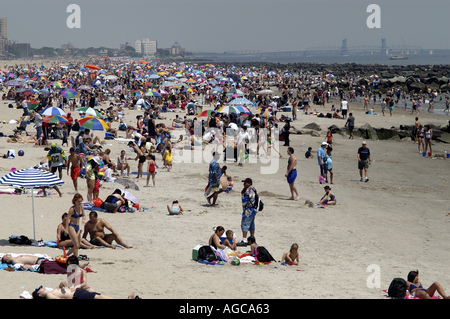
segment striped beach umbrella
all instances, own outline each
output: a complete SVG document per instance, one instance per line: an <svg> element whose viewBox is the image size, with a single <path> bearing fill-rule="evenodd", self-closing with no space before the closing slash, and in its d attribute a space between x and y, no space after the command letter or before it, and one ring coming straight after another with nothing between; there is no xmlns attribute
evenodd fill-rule
<svg viewBox="0 0 450 319"><path fill-rule="evenodd" d="M106 122L102 119L96 117L90 116L88 116L83 118L78 121L80 125L81 126L87 129L92 130L104 130L109 128L109 127Z"/></svg>
<svg viewBox="0 0 450 319"><path fill-rule="evenodd" d="M197 118L200 117L207 117L211 116L212 113L216 113L215 112L214 110L205 110L203 111L196 116Z"/></svg>
<svg viewBox="0 0 450 319"><path fill-rule="evenodd" d="M30 168L26 168L28 169L17 170L10 173L0 178L0 184L21 188L31 189L39 187L50 187L59 186L65 183L54 174L48 171L42 169ZM33 224L33 228L34 242L36 243L35 223L34 204L34 193L32 190L32 204Z"/></svg>
<svg viewBox="0 0 450 319"><path fill-rule="evenodd" d="M47 116L56 115L66 116L66 115L65 111L60 108L56 107L46 107L41 113L41 115Z"/></svg>
<svg viewBox="0 0 450 319"><path fill-rule="evenodd" d="M75 98L76 94L77 96L77 91L73 89L65 89L61 91L61 94L62 96L68 98L66 99L71 99Z"/></svg>
<svg viewBox="0 0 450 319"><path fill-rule="evenodd" d="M67 118L63 116L57 115L53 115L49 116L45 116L42 120L44 123L55 124L59 124L68 122Z"/></svg>
<svg viewBox="0 0 450 319"><path fill-rule="evenodd" d="M75 109L75 111L82 112L89 116L97 117L99 118L103 118L103 117L100 112L95 109L91 107L82 107Z"/></svg>
<svg viewBox="0 0 450 319"><path fill-rule="evenodd" d="M225 106L218 110L220 112L218 113L231 114L231 113L238 114L243 113L247 114L251 114L250 110L245 107L241 106Z"/></svg>

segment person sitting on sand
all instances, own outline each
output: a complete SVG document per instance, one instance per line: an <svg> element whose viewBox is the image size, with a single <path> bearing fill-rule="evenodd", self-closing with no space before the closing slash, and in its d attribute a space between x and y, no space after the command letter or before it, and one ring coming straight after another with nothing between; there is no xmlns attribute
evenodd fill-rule
<svg viewBox="0 0 450 319"><path fill-rule="evenodd" d="M102 245L106 247L115 249L116 248L110 244L115 241L120 245L126 248L133 248L132 246L128 246L119 236L113 227L111 227L107 221L101 218L98 218L97 212L93 211L89 215L89 221L85 223L84 231L83 236L86 240L88 233L91 238L90 243L94 245L100 246ZM112 234L105 234L104 230L105 228L109 230Z"/></svg>
<svg viewBox="0 0 450 319"><path fill-rule="evenodd" d="M299 257L298 248L298 244L294 243L291 247L289 251L284 253L281 260L282 263L286 263L290 265L298 265L299 263Z"/></svg>
<svg viewBox="0 0 450 319"><path fill-rule="evenodd" d="M119 209L122 205L125 205L125 200L122 196L122 193L120 189L116 189L111 195L109 195L101 205L101 208L106 210L109 212L114 213L118 213Z"/></svg>
<svg viewBox="0 0 450 319"><path fill-rule="evenodd" d="M167 205L167 209L170 215L178 215L183 213L181 212L188 211L192 211L190 210L184 210L179 203L178 200L174 200L172 203Z"/></svg>
<svg viewBox="0 0 450 319"><path fill-rule="evenodd" d="M335 196L331 191L331 190L330 186L326 185L324 188L325 192L325 194L321 199L319 203L323 205L336 205L337 201Z"/></svg>
<svg viewBox="0 0 450 319"><path fill-rule="evenodd" d="M211 235L209 240L208 245L213 247L216 249L225 249L227 246L222 243L220 237L224 234L225 230L223 226L218 226L213 228L215 234Z"/></svg>
<svg viewBox="0 0 450 319"><path fill-rule="evenodd" d="M406 283L407 287L407 296L417 297L423 299L432 299L436 291L445 299L449 299L441 285L437 282L435 282L427 289L423 288L418 276L420 271L416 270L414 271L410 271L408 275Z"/></svg>
<svg viewBox="0 0 450 319"><path fill-rule="evenodd" d="M57 230L57 238L58 248L61 247L73 247L73 243L69 235L66 231L65 227L66 223L66 219L68 218L68 214L64 213L61 218L62 218L62 222L58 225ZM86 239L82 238L80 242L80 247L86 249L100 248L100 247L93 245L86 240Z"/></svg>

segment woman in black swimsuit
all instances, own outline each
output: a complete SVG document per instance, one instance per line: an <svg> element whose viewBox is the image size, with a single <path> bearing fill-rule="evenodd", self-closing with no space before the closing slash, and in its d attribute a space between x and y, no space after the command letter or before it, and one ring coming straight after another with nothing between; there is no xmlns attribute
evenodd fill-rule
<svg viewBox="0 0 450 319"><path fill-rule="evenodd" d="M215 233L210 237L209 241L209 245L215 248L216 249L224 249L227 247L221 243L220 237L224 234L225 230L224 229L222 226L218 226L214 228Z"/></svg>
<svg viewBox="0 0 450 319"><path fill-rule="evenodd" d="M57 239L58 247L73 247L73 243L69 235L65 230L66 220L68 218L68 214L64 213L62 216L62 223L58 225L57 230ZM86 249L100 248L102 247L98 246L93 245L83 238L81 238L80 247Z"/></svg>

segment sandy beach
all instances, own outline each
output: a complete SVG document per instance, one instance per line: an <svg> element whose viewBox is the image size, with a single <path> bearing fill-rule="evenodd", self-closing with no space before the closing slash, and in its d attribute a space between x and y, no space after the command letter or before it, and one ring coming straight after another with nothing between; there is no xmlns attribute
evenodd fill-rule
<svg viewBox="0 0 450 319"><path fill-rule="evenodd" d="M89 267L97 273L88 273L88 283L94 290L124 299L132 290L143 299L171 299L175 298L214 299L232 298L269 299L287 298L310 299L386 299L385 290L395 276L405 278L410 270L419 269L421 282L427 287L437 280L450 293L450 276L445 273L450 259L446 254L450 247L446 233L450 221L448 201L450 160L421 156L414 141L367 140L367 147L371 150L372 163L369 169L369 183L360 182L357 166L357 151L363 139L356 137L351 141L346 134L334 134L333 157L334 185L330 185L338 201L338 205L322 208L305 206L305 200L317 203L324 194L323 185L318 182L319 169L316 152L325 137L327 127L334 124L342 128L346 120L321 118L298 111L298 120L291 123L297 130L314 121L321 127L320 137L308 135L291 135L291 144L298 159L296 184L300 197L298 201L287 200L291 195L285 177L288 155L281 141L278 147L283 157L278 160L278 154L271 153L269 160L258 159L239 168L236 163L220 163L228 167L227 173L232 176L235 187L229 194L220 193L216 208L208 207L204 194L207 179L209 162L195 163L177 163L175 156L172 172L157 168L156 187L145 188L145 179L136 181L141 190L132 192L138 198L140 206L150 210L116 214L99 213L99 217L106 219L132 249L100 249L79 251L89 257ZM192 260L192 249L199 244L206 244L216 225L233 230L238 240L242 238L240 227L242 211L240 191L242 187L241 179L251 178L266 208L256 216L256 241L267 249L278 262L294 242L299 245L300 261L299 266L284 266L277 262L262 266L249 264L216 266L205 265ZM55 257L63 254L61 249L42 247L10 245L7 239L12 235L33 236L31 194L13 195L1 194L2 204L0 231L0 253L46 254ZM62 191L63 195L35 196L36 237L45 241L56 240L56 230L63 213L69 210L74 192L71 179L64 171ZM23 291L31 292L40 285L56 288L66 275L45 275L21 271L12 272L0 271L0 299L17 299ZM9 144L3 136L0 140L0 152L5 153L9 149L24 150L25 156L12 159L0 159L1 176L8 174L12 167L20 169L36 165L47 156L42 147L31 144ZM349 107L355 118L355 129L367 123L376 128L414 124L416 114L396 109L392 117L365 115L362 104L350 102ZM125 149L127 157L135 157L124 141L108 140L105 148L111 148L111 157L115 162L120 150ZM418 117L422 124L446 125L449 117L422 113ZM8 108L4 100L0 117L1 122L20 118L22 110ZM176 199L189 211L177 216L169 215L165 206ZM104 199L122 185L106 182L100 189L100 198ZM261 167L269 165L262 160L279 163L275 174L261 174ZM433 142L434 154L450 153L450 144ZM142 111L128 110L124 122L134 125L135 119ZM329 112L331 104L339 105L338 99L331 99L329 105L313 107L319 111ZM1 124L0 131L9 136L16 125ZM86 180L79 179L79 190L86 201ZM168 120L156 120L168 124L179 113L164 113ZM307 160L304 155L308 147L312 147L315 158ZM374 269L379 269L379 287L369 276L374 274ZM132 171L137 171L137 162L130 160ZM104 132L95 131L94 135L104 138ZM381 114L378 100L375 111ZM157 155L157 163L161 166L161 156ZM36 133L30 126L28 132Z"/></svg>

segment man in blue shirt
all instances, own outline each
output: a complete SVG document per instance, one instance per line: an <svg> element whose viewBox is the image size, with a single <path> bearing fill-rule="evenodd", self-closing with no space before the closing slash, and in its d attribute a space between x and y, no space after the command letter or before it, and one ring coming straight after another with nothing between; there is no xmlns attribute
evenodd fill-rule
<svg viewBox="0 0 450 319"><path fill-rule="evenodd" d="M318 150L317 152L318 162L320 169L320 175L325 179L326 179L327 171L327 167L325 158L326 156L325 148L329 145L328 144L327 142L322 142L321 146Z"/></svg>

